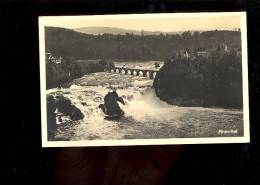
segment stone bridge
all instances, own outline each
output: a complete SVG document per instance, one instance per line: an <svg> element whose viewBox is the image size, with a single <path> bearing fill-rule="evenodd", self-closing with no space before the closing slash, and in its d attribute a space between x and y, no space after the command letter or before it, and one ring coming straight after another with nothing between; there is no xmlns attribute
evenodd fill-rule
<svg viewBox="0 0 260 185"><path fill-rule="evenodd" d="M144 77L147 77L151 79L154 79L158 71L154 70L142 69L135 69L120 67L115 67L111 69L110 72L118 73L122 74L126 74L127 76L127 74L131 75L140 76L140 75Z"/></svg>

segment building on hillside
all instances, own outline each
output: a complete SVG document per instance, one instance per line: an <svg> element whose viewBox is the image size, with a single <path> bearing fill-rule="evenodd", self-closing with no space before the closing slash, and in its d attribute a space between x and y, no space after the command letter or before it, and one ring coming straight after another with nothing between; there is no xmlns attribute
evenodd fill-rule
<svg viewBox="0 0 260 185"><path fill-rule="evenodd" d="M173 58L176 59L189 59L193 60L197 58L204 58L208 59L213 58L222 58L225 54L229 54L234 51L237 56L241 56L241 48L238 46L231 46L225 43L222 43L222 44L209 48L202 47L193 49L188 48L181 50L175 54Z"/></svg>
<svg viewBox="0 0 260 185"><path fill-rule="evenodd" d="M205 58L209 58L210 56L210 55L209 51L205 50L201 51L197 51L196 53L196 56Z"/></svg>
<svg viewBox="0 0 260 185"><path fill-rule="evenodd" d="M178 53L177 52L175 57L178 58L183 58L181 59L185 58L188 59L192 57L193 56L193 52L189 49L187 48L183 50L180 50Z"/></svg>
<svg viewBox="0 0 260 185"><path fill-rule="evenodd" d="M51 53L45 53L45 57L46 61L50 59L51 55Z"/></svg>
<svg viewBox="0 0 260 185"><path fill-rule="evenodd" d="M45 59L46 63L52 63L59 64L63 62L63 59L60 55L59 57L55 56L54 56L50 53L45 53Z"/></svg>

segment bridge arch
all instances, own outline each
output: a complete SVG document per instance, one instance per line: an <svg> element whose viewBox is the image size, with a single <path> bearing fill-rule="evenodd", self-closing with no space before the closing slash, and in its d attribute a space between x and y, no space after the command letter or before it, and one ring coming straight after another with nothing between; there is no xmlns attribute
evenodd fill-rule
<svg viewBox="0 0 260 185"><path fill-rule="evenodd" d="M143 70L139 70L139 72L138 76L143 76Z"/></svg>
<svg viewBox="0 0 260 185"><path fill-rule="evenodd" d="M130 75L137 76L148 77L146 78L154 79L157 73L158 72L154 70L142 69L138 69L124 68L120 68L116 67L109 70L111 71L109 72L123 74L127 75L131 74Z"/></svg>

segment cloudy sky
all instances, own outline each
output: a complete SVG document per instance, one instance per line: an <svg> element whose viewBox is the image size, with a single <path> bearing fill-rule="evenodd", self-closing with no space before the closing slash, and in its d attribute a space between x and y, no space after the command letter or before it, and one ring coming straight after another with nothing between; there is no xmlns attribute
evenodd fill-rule
<svg viewBox="0 0 260 185"><path fill-rule="evenodd" d="M52 26L68 28L73 29L75 28L99 26L106 27L113 27L134 30L156 31L169 32L181 31L194 30L231 30L235 29L240 28L241 21L240 16L242 14L238 13L199 13L194 14L190 13L180 14L141 14L119 15L104 15L82 16L58 16L40 17L40 22L47 26Z"/></svg>

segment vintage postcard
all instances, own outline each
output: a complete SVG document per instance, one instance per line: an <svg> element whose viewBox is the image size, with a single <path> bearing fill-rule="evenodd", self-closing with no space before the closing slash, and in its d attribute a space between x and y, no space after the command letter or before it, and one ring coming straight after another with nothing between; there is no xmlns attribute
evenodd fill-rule
<svg viewBox="0 0 260 185"><path fill-rule="evenodd" d="M247 58L247 35L246 12L220 12L216 13L170 13L148 14L97 15L83 16L39 16L40 71L41 81L41 95L42 147L91 146L142 145L195 144L212 143L241 143L250 142L249 123L248 79Z"/></svg>

